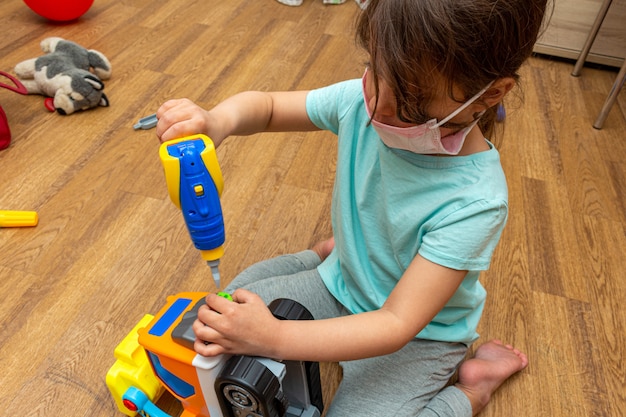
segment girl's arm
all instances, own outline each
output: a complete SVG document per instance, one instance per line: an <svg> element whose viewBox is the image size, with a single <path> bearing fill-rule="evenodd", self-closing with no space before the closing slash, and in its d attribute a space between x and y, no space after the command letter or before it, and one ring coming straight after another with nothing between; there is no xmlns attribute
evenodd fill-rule
<svg viewBox="0 0 626 417"><path fill-rule="evenodd" d="M227 99L220 103L212 109L207 111L187 99L170 100L162 105L157 112L158 123L156 129L157 135L162 142L194 134L203 133L210 137L217 147L227 137L231 135L247 135L267 131L305 131L318 129L309 119L306 110L306 98L308 91L276 92L259 92L251 91L238 94Z"/></svg>
<svg viewBox="0 0 626 417"><path fill-rule="evenodd" d="M207 297L207 305L200 309L194 330L198 339L195 344L196 351L206 357L224 353L247 354L283 359L322 361L351 360L383 355L397 351L417 335L444 306L461 284L467 272L446 268L431 262L418 255L412 262L380 310L332 319L307 321L283 321L275 319L259 297L245 290L237 290L233 295L234 303L212 294ZM213 343L205 345L205 340Z"/></svg>

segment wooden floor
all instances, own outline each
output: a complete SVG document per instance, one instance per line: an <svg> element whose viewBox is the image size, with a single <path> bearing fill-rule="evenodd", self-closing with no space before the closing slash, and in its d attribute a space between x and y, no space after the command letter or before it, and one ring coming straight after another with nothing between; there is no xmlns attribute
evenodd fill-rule
<svg viewBox="0 0 626 417"><path fill-rule="evenodd" d="M133 124L169 98L188 97L207 107L240 90L307 89L362 75L364 57L353 44L352 25L358 9L354 1L333 7L311 0L294 9L273 1L97 0L83 19L71 24L51 24L32 13L21 0L1 0L0 5L0 70L11 72L16 63L42 54L38 43L47 36L60 36L104 53L113 64L113 77L105 83L111 106L65 116L47 112L40 96L21 96L0 88L0 101L10 121L14 139L10 148L0 152L0 209L36 210L41 218L37 228L0 228L0 416L120 416L105 386L105 374L114 361L113 349L145 313L156 313L168 295L183 291L214 291L209 270L191 244L180 214L168 199L154 131L133 131ZM510 220L489 272L482 279L490 295L480 327L481 341L499 337L529 353L530 367L501 387L483 416L623 416L626 412L626 279L626 99L623 92L601 131L591 127L617 72L586 67L579 79L570 76L573 63L534 57L523 68L523 93L509 101L509 118L499 145L510 188ZM264 135L230 139L217 151L226 182L222 202L226 220L227 240L221 270L226 283L245 266L267 257L300 250L330 235L329 206L334 173L335 139L329 132ZM324 395L330 401L339 376L337 365L323 364ZM158 403L176 416L181 408L167 395Z"/></svg>

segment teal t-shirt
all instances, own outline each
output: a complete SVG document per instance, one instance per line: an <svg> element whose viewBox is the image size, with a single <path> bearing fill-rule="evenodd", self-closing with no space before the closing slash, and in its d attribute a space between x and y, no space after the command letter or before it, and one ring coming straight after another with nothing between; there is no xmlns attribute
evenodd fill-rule
<svg viewBox="0 0 626 417"><path fill-rule="evenodd" d="M331 131L338 135L338 157L331 212L335 246L331 254L318 268L323 280L331 293L353 314L379 309L417 253L432 262L454 269L470 271L450 301L416 337L431 340L471 343L478 337L476 330L483 309L486 292L478 280L480 271L488 269L492 255L506 222L508 210L507 186L497 150L490 144L490 150L466 156L446 157L416 154L406 151L387 148L368 121L360 79L343 82L312 91L307 96L306 105L308 116L317 127Z"/></svg>

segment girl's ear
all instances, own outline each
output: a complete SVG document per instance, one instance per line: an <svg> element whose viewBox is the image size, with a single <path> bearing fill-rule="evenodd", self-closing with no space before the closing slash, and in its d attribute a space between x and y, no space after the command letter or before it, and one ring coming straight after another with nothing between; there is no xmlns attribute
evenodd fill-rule
<svg viewBox="0 0 626 417"><path fill-rule="evenodd" d="M481 97L481 101L489 107L491 107L502 101L505 95L516 85L516 81L510 77L506 77L495 80L493 84L489 88Z"/></svg>

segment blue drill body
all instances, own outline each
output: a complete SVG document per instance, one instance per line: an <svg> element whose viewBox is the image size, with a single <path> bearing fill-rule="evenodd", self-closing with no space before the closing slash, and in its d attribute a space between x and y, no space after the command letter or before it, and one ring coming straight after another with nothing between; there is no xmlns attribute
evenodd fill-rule
<svg viewBox="0 0 626 417"><path fill-rule="evenodd" d="M201 153L205 147L202 141L191 141L189 142L181 142L168 148L168 154L180 159L180 201L182 213L192 240L196 248L200 250L211 250L222 246L225 241L225 236L223 216L217 188L201 157ZM197 192L197 187L201 187L202 191Z"/></svg>
<svg viewBox="0 0 626 417"><path fill-rule="evenodd" d="M193 244L198 249L211 268L218 290L220 286L219 272L217 268L220 258L223 254L222 246L225 241L225 229L220 199L221 183L222 179L214 152L212 141L208 150L206 140L201 136L184 138L179 141L167 142L161 146L166 148L166 156L161 151L161 157L164 163L166 177L170 176L167 181L171 199L181 210ZM214 179L202 156L212 152L213 172L219 174L219 178ZM170 163L174 159L178 161L177 166ZM178 181L174 178L178 174Z"/></svg>

